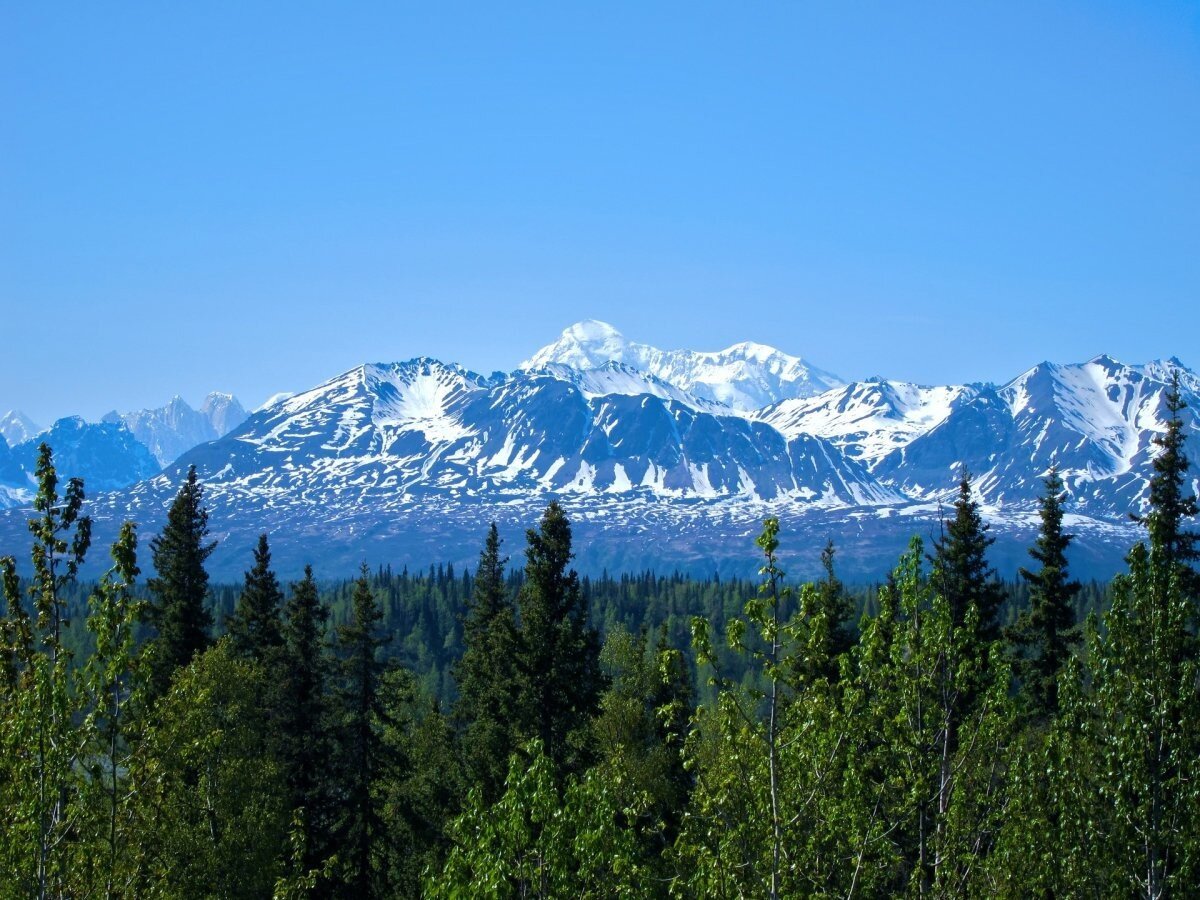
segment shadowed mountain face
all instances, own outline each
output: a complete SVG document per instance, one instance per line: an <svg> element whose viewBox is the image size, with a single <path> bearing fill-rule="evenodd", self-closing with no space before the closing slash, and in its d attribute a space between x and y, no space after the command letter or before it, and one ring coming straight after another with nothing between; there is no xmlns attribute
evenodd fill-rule
<svg viewBox="0 0 1200 900"><path fill-rule="evenodd" d="M597 323L583 323L534 357L531 368L485 377L433 359L365 365L253 413L226 435L195 445L159 474L153 459L138 484L107 486L97 456L59 456L63 474L84 463L100 533L131 517L152 535L190 465L195 465L205 486L214 535L223 541L213 561L215 575L237 578L258 532L269 531L281 573L294 576L307 561L340 575L361 561L424 564L434 559L471 563L488 522L496 519L515 544L551 498L560 499L577 525L579 564L584 569L644 567L747 573L757 567L752 540L766 515L780 515L792 546L795 574L815 570L826 538L840 544L839 561L848 577L881 578L912 534L933 534L940 504L950 502L962 467L970 470L999 540L993 555L1005 571L1016 570L1036 526L1036 503L1047 468L1057 464L1071 492L1069 525L1080 537L1075 553L1088 574L1111 575L1138 534L1126 515L1143 507L1153 456L1152 437L1164 429L1164 383L1178 370L1187 401L1200 403L1199 381L1176 360L1129 367L1103 356L1079 365L1040 364L1006 385L922 386L880 380L840 385L811 396L791 381L791 396L777 397L783 380L734 365L719 384L708 367L702 380L686 351L673 351L675 363ZM22 513L0 515L0 553L24 547ZM719 401L720 396L748 397L762 389L773 401L750 411ZM760 347L751 356L773 360L779 352Z"/></svg>
<svg viewBox="0 0 1200 900"><path fill-rule="evenodd" d="M50 429L13 448L13 455L24 474L23 482L33 488L32 475L36 470L39 448L45 442L55 451L55 467L62 477L82 477L89 493L115 490L157 474L160 468L145 446L138 442L123 425L110 423L88 423L77 416L59 419Z"/></svg>
<svg viewBox="0 0 1200 900"><path fill-rule="evenodd" d="M110 412L98 423L90 423L77 416L60 419L49 429L41 430L20 413L8 413L0 422L0 430L25 437L0 450L0 509L28 505L35 491L34 474L40 445L45 441L54 449L57 469L63 476L82 478L89 493L118 490L158 474L164 466L197 445L218 438L246 419L246 412L231 394L211 393L198 412L177 396L164 407L121 414Z"/></svg>

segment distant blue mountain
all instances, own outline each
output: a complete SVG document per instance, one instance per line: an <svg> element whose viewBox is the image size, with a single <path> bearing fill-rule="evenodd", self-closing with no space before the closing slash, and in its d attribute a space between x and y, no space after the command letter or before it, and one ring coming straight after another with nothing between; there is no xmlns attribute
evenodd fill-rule
<svg viewBox="0 0 1200 900"><path fill-rule="evenodd" d="M846 384L766 346L744 344L720 353L663 352L628 342L602 323L586 323L533 356L530 368L487 377L432 359L363 365L249 415L228 434L194 445L164 470L122 425L92 426L64 419L49 434L61 473L84 475L100 533L131 517L153 534L190 465L200 473L219 548L211 563L217 577L238 577L257 533L268 531L281 575L297 575L306 561L342 575L362 560L423 565L434 559L472 563L488 521L497 520L513 551L551 497L563 503L576 524L578 564L588 570L644 567L749 573L757 567L752 539L768 514L782 518L795 574L816 570L824 541L834 539L847 577L880 579L913 533L931 536L964 468L970 471L996 537L993 558L1010 575L1022 563L1036 524L1036 502L1049 466L1058 466L1070 492L1068 525L1079 537L1073 551L1083 574L1110 575L1138 535L1127 514L1144 508L1155 449L1152 440L1164 428L1164 386L1177 373L1187 402L1200 405L1200 380L1176 359L1132 367L1102 356L1076 365L1039 364L1005 385L922 386L878 379ZM0 553L24 542L19 513L0 514ZM755 409L743 408L753 396L769 401ZM653 362L653 371L639 370L630 360ZM15 455L27 466L26 444Z"/></svg>
<svg viewBox="0 0 1200 900"><path fill-rule="evenodd" d="M81 477L89 493L117 490L157 474L161 468L148 449L134 438L131 432L121 424L103 423L88 423L77 416L57 420L47 431L13 448L14 457L28 476L36 470L39 448L42 443L49 444L53 451L56 470L66 477Z"/></svg>

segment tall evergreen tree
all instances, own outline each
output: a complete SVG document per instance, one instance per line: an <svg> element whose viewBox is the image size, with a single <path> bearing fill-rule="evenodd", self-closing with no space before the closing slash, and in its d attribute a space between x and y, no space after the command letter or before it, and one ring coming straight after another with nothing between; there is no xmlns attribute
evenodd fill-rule
<svg viewBox="0 0 1200 900"><path fill-rule="evenodd" d="M846 653L855 644L855 633L853 619L855 608L853 601L835 571L834 562L835 548L831 539L821 553L821 562L825 575L816 585L815 611L821 614L825 623L822 652L804 657L811 664L811 660L821 660L822 670L810 672L810 676L818 675L835 681L839 674L839 657Z"/></svg>
<svg viewBox="0 0 1200 900"><path fill-rule="evenodd" d="M282 629L283 638L279 727L280 753L284 777L291 794L291 807L302 811L303 846L302 861L305 870L317 868L326 855L332 812L332 805L327 774L332 745L329 724L330 705L327 690L329 664L325 654L325 629L330 613L320 601L311 566L306 566L303 579L292 585Z"/></svg>
<svg viewBox="0 0 1200 900"><path fill-rule="evenodd" d="M339 739L339 775L341 784L340 817L334 831L341 861L341 883L345 897L368 898L383 895L382 844L386 832L375 787L387 767L386 748L382 739L382 723L386 713L380 691L386 667L378 652L387 641L379 632L383 615L371 586L368 570L364 562L352 594L350 620L337 628L341 683L338 699L342 717Z"/></svg>
<svg viewBox="0 0 1200 900"><path fill-rule="evenodd" d="M556 500L545 510L538 529L527 530L525 581L519 593L519 639L516 658L520 684L515 720L524 738L539 739L548 758L562 771L579 767L582 749L572 741L595 713L604 682L599 665L599 640L596 631L589 626L577 572L568 569L572 556L570 523Z"/></svg>
<svg viewBox="0 0 1200 900"><path fill-rule="evenodd" d="M1161 449L1153 463L1154 472L1149 485L1149 511L1143 516L1133 516L1135 520L1147 527L1151 545L1157 548L1162 564L1170 567L1179 566L1182 591L1195 602L1200 602L1200 577L1192 566L1200 557L1200 534L1187 529L1185 520L1195 517L1200 509L1187 481L1190 464L1184 449L1186 437L1185 426L1181 413L1187 406L1180 393L1178 371L1174 371L1164 398L1167 414L1166 431L1152 441Z"/></svg>
<svg viewBox="0 0 1200 900"><path fill-rule="evenodd" d="M1081 588L1080 582L1069 579L1066 551L1074 536L1062 531L1064 493L1062 480L1053 467L1045 480L1045 491L1040 501L1040 531L1034 547L1028 553L1041 565L1035 572L1022 567L1019 573L1030 589L1030 608L1021 613L1016 623L1008 632L1008 637L1019 650L1014 669L1030 702L1032 713L1037 720L1045 721L1058 712L1058 678L1074 647L1081 641L1080 628L1075 624L1074 601Z"/></svg>
<svg viewBox="0 0 1200 900"><path fill-rule="evenodd" d="M266 533L260 535L254 553L254 565L245 575L244 587L235 610L228 623L228 629L234 653L271 665L283 643L281 609L284 598L275 574L271 568L271 556Z"/></svg>
<svg viewBox="0 0 1200 900"><path fill-rule="evenodd" d="M508 757L515 748L512 727L517 687L514 655L516 640L514 609L506 583L504 569L508 559L500 554L501 543L496 525L491 523L474 580L473 591L463 625L464 654L453 669L459 692L453 715L463 729L463 752L471 776L480 787L485 803L499 798L508 768Z"/></svg>
<svg viewBox="0 0 1200 900"><path fill-rule="evenodd" d="M203 489L192 466L168 513L167 521L160 535L150 540L155 576L147 581L151 599L147 617L157 632L151 644L149 693L153 699L165 695L176 670L186 665L212 642L209 633L213 618L206 606L208 579L205 562L216 547L216 541L205 542L208 532L208 513L203 503Z"/></svg>
<svg viewBox="0 0 1200 900"><path fill-rule="evenodd" d="M987 535L989 529L980 516L977 502L972 496L969 472L961 475L958 497L954 504L955 516L945 527L944 536L934 544L932 585L948 602L953 625L960 629L967 621L971 610L977 611L979 639L990 644L1000 637L999 612L1004 599L1004 589L995 572L989 565L986 558L987 549L995 540Z"/></svg>

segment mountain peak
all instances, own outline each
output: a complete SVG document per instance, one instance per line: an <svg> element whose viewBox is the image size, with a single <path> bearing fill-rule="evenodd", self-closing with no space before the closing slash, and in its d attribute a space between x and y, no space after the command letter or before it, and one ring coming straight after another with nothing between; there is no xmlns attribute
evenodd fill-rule
<svg viewBox="0 0 1200 900"><path fill-rule="evenodd" d="M745 412L785 399L813 395L842 384L841 380L773 347L749 341L738 343L720 351L666 350L628 340L613 326L601 321L588 319L576 323L564 330L557 341L541 349L519 367L526 370L558 365L582 371L597 370L610 363L616 363L650 376L694 396Z"/></svg>
<svg viewBox="0 0 1200 900"><path fill-rule="evenodd" d="M1097 355L1088 361L1089 364L1097 365L1109 370L1115 370L1121 368L1123 364L1105 352Z"/></svg>
<svg viewBox="0 0 1200 900"><path fill-rule="evenodd" d="M598 368L608 361L629 362L629 349L642 345L631 345L618 330L607 323L597 320L587 319L576 323L563 330L557 341L544 347L520 365L520 369L532 369L555 363L566 365L580 369Z"/></svg>
<svg viewBox="0 0 1200 900"><path fill-rule="evenodd" d="M562 331L562 338L568 338L582 342L595 342L616 339L623 340L621 333L611 325L603 321L592 319L585 319L570 326Z"/></svg>
<svg viewBox="0 0 1200 900"><path fill-rule="evenodd" d="M10 410L0 418L0 434L10 446L14 446L30 439L42 431L43 429L18 410Z"/></svg>

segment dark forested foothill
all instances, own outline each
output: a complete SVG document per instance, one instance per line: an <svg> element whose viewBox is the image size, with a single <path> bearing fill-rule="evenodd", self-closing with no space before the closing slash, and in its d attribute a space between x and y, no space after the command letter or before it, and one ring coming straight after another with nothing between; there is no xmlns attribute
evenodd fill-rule
<svg viewBox="0 0 1200 900"><path fill-rule="evenodd" d="M770 516L746 555L761 567L755 581L652 573L579 576L571 521L556 502L527 531L523 547L503 547L495 525L481 534L474 572L436 564L420 572L363 566L352 580L321 571L320 548L300 581L282 584L273 571L268 534L246 550L246 578L237 585L210 584L204 565L213 548L202 486L190 470L146 555L133 522L121 528L104 578L86 585L75 578L92 545L82 482L60 484L49 447L41 449L29 559L0 558L0 898L744 897L1188 897L1200 878L1200 653L1197 649L1196 501L1189 491L1178 391L1171 391L1140 541L1113 584L1079 583L1070 576L1069 498L1056 471L1047 473L1038 534L1017 582L1001 583L988 561L990 538L965 472L938 540L915 540L876 587L843 584L834 545L804 545ZM786 568L819 560L824 574L811 585L792 582ZM148 557L155 575L138 581Z"/></svg>

